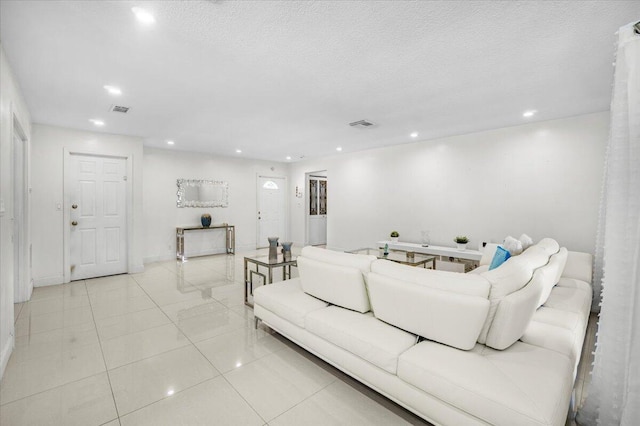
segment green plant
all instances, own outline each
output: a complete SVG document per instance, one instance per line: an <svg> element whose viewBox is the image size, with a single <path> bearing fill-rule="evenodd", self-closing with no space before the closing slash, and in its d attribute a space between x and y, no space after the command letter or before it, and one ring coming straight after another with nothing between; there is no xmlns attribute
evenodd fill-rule
<svg viewBox="0 0 640 426"><path fill-rule="evenodd" d="M390 237L396 238L399 237L399 233L397 231L393 231L390 233Z"/></svg>
<svg viewBox="0 0 640 426"><path fill-rule="evenodd" d="M469 240L466 236L456 236L454 239L455 242L459 244L466 244L470 241Z"/></svg>

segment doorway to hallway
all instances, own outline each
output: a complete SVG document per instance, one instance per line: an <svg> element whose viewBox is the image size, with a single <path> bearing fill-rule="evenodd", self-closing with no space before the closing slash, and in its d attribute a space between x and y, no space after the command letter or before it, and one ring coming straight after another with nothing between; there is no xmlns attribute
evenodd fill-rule
<svg viewBox="0 0 640 426"><path fill-rule="evenodd" d="M328 204L328 181L326 171L318 171L320 172L307 173L307 179L306 226L307 245L326 245L327 241L327 226Z"/></svg>

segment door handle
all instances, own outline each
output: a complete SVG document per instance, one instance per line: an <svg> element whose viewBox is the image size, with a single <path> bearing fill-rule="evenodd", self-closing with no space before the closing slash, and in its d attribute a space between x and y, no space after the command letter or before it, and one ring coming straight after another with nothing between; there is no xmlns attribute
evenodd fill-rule
<svg viewBox="0 0 640 426"><path fill-rule="evenodd" d="M77 226L78 222L76 221L72 221L71 224L73 226Z"/></svg>
<svg viewBox="0 0 640 426"><path fill-rule="evenodd" d="M77 207L77 204L73 204L72 207L72 209L77 209L78 205Z"/></svg>

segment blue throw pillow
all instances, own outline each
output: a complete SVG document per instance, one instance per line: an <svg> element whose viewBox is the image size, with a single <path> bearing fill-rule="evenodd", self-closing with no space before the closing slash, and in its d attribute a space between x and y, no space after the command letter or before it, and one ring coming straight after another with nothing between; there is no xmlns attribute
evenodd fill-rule
<svg viewBox="0 0 640 426"><path fill-rule="evenodd" d="M499 267L501 265L508 259L512 256L510 254L507 250L500 246L498 246L495 253L489 268L489 270L492 270Z"/></svg>

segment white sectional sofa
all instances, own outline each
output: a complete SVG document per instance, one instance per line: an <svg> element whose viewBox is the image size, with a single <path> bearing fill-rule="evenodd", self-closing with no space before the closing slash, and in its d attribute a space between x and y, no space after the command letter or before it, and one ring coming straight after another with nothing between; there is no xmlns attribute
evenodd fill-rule
<svg viewBox="0 0 640 426"><path fill-rule="evenodd" d="M413 268L370 256L349 254L305 246L298 260L300 277L258 288L254 292L254 312L256 318L302 347L430 422L445 425L487 424L500 425L563 425L566 420L591 304L591 255L583 253L570 252L551 239L545 239L492 271L483 266L468 274Z"/></svg>

